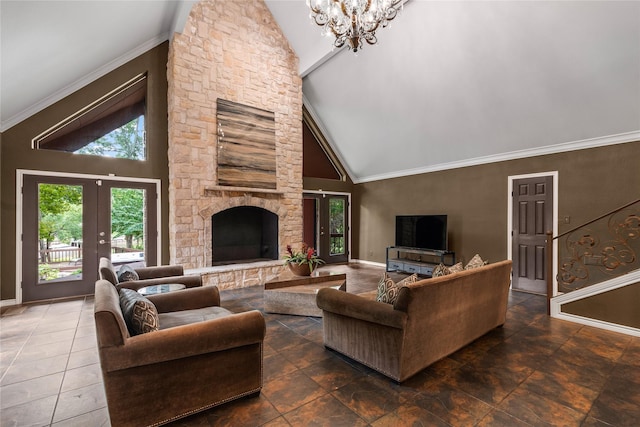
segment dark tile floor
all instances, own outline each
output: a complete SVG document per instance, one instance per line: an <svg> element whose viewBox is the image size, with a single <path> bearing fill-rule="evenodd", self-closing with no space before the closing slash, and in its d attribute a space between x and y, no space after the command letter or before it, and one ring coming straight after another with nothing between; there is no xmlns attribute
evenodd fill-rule
<svg viewBox="0 0 640 427"><path fill-rule="evenodd" d="M264 356L264 387L259 397L241 399L176 422L175 426L310 426L524 426L530 425L587 426L640 426L640 339L546 317L544 297L511 292L506 325L489 333L468 346L429 367L400 385L359 364L323 347L321 318L266 314L267 328ZM109 424L96 349L92 298L8 308L2 315L0 331L0 426L100 426ZM349 291L357 293L375 288L382 269L361 265L322 267L347 271ZM222 305L234 311L262 308L263 287L222 291Z"/></svg>

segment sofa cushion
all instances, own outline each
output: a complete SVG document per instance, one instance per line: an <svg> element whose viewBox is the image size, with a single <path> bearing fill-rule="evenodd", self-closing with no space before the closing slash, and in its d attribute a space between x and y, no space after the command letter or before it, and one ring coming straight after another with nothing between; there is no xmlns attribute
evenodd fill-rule
<svg viewBox="0 0 640 427"><path fill-rule="evenodd" d="M159 328L163 329L195 323L228 316L234 313L220 306L213 306L204 308L169 312L159 314Z"/></svg>
<svg viewBox="0 0 640 427"><path fill-rule="evenodd" d="M467 270L481 267L487 264L489 262L482 260L482 258L477 254L465 265L464 269Z"/></svg>
<svg viewBox="0 0 640 427"><path fill-rule="evenodd" d="M122 265L119 270L118 273L117 278L118 276L118 282L122 282L129 281L139 280L139 277L135 270L129 265Z"/></svg>
<svg viewBox="0 0 640 427"><path fill-rule="evenodd" d="M396 283L390 278L386 272L385 272L383 276L378 285L378 290L377 294L376 301L382 302L390 304L394 304L397 298L399 290L404 286L409 284L414 283L419 279L416 273L403 279L400 282Z"/></svg>
<svg viewBox="0 0 640 427"><path fill-rule="evenodd" d="M132 336L145 333L159 330L159 319L157 310L154 304L136 291L122 287L119 292L120 304L123 316L129 332Z"/></svg>

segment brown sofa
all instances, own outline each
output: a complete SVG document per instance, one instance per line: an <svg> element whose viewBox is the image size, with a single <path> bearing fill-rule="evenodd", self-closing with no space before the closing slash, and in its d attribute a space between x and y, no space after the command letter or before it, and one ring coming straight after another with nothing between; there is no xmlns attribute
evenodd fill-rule
<svg viewBox="0 0 640 427"><path fill-rule="evenodd" d="M112 426L135 426L160 425L244 396L259 393L263 385L262 372L263 342L266 330L263 315L257 310L235 314L221 307L218 289L214 285L149 296L148 300L154 303L158 313L159 330L131 336L123 317L118 290L107 280L97 280L95 287L95 305L94 312L100 361L111 422Z"/></svg>
<svg viewBox="0 0 640 427"><path fill-rule="evenodd" d="M367 296L352 294L332 289L321 289L317 296L317 306L323 310L324 345L364 364L397 381L403 381L435 362L454 352L505 322L511 274L511 261L506 260L478 268L435 278L421 280L400 289L397 301L393 305L375 301L375 292Z"/></svg>
<svg viewBox="0 0 640 427"><path fill-rule="evenodd" d="M133 269L140 279L138 280L126 281L120 282L116 271L110 259L102 257L99 262L99 278L110 282L119 288L122 287L135 290L148 286L174 283L183 284L188 288L202 286L202 280L200 275L184 275L184 271L182 265L169 265L149 267L141 267Z"/></svg>

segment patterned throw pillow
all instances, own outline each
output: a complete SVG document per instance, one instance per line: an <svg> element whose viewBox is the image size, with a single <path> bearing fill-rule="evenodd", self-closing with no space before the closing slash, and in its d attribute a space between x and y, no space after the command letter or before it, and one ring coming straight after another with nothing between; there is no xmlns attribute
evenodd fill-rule
<svg viewBox="0 0 640 427"><path fill-rule="evenodd" d="M130 289L122 288L119 294L121 309L130 334L135 335L159 330L159 321L157 309L153 303L136 291Z"/></svg>
<svg viewBox="0 0 640 427"><path fill-rule="evenodd" d="M442 263L441 263L434 267L434 268L432 272L432 277L437 277L444 276L450 274L451 274L450 269Z"/></svg>
<svg viewBox="0 0 640 427"><path fill-rule="evenodd" d="M412 283L416 282L418 277L416 274L411 275L397 283L396 283L390 278L386 272L378 284L378 290L377 294L376 301L390 304L394 304L398 296L399 291L402 287Z"/></svg>
<svg viewBox="0 0 640 427"><path fill-rule="evenodd" d="M451 266L449 266L448 269L451 274L459 272L464 270L464 268L461 261Z"/></svg>
<svg viewBox="0 0 640 427"><path fill-rule="evenodd" d="M481 267L487 264L487 261L483 261L481 257L477 254L465 265L464 269L467 270Z"/></svg>
<svg viewBox="0 0 640 427"><path fill-rule="evenodd" d="M124 265L122 266L121 266L118 272L118 281L121 282L128 281L139 280L139 276L138 275L132 267L128 265Z"/></svg>

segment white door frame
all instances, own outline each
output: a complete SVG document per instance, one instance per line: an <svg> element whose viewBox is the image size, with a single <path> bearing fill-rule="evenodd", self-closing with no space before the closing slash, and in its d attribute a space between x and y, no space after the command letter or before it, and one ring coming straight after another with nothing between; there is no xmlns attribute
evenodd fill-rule
<svg viewBox="0 0 640 427"><path fill-rule="evenodd" d="M20 169L16 169L16 293L15 304L22 304L22 243L23 225L22 221L23 205L23 200L22 189L25 175L30 175L84 179L90 179L108 181L120 181L137 182L155 184L158 197L156 213L157 217L157 244L158 264L162 258L161 225L161 180L157 179L128 177L111 175L99 175L57 172Z"/></svg>
<svg viewBox="0 0 640 427"><path fill-rule="evenodd" d="M512 245L513 215L513 184L515 180L521 179L542 177L551 176L553 181L553 212L552 227L553 237L558 235L558 186L559 176L558 171L551 171L549 172L544 172L528 174L508 176L508 193L507 216L507 259L513 260ZM557 256L552 257L552 276L553 278L552 295L548 295L548 299L556 296L558 287L557 282ZM556 238L553 241L553 253L557 254L558 250L557 246L558 242Z"/></svg>

